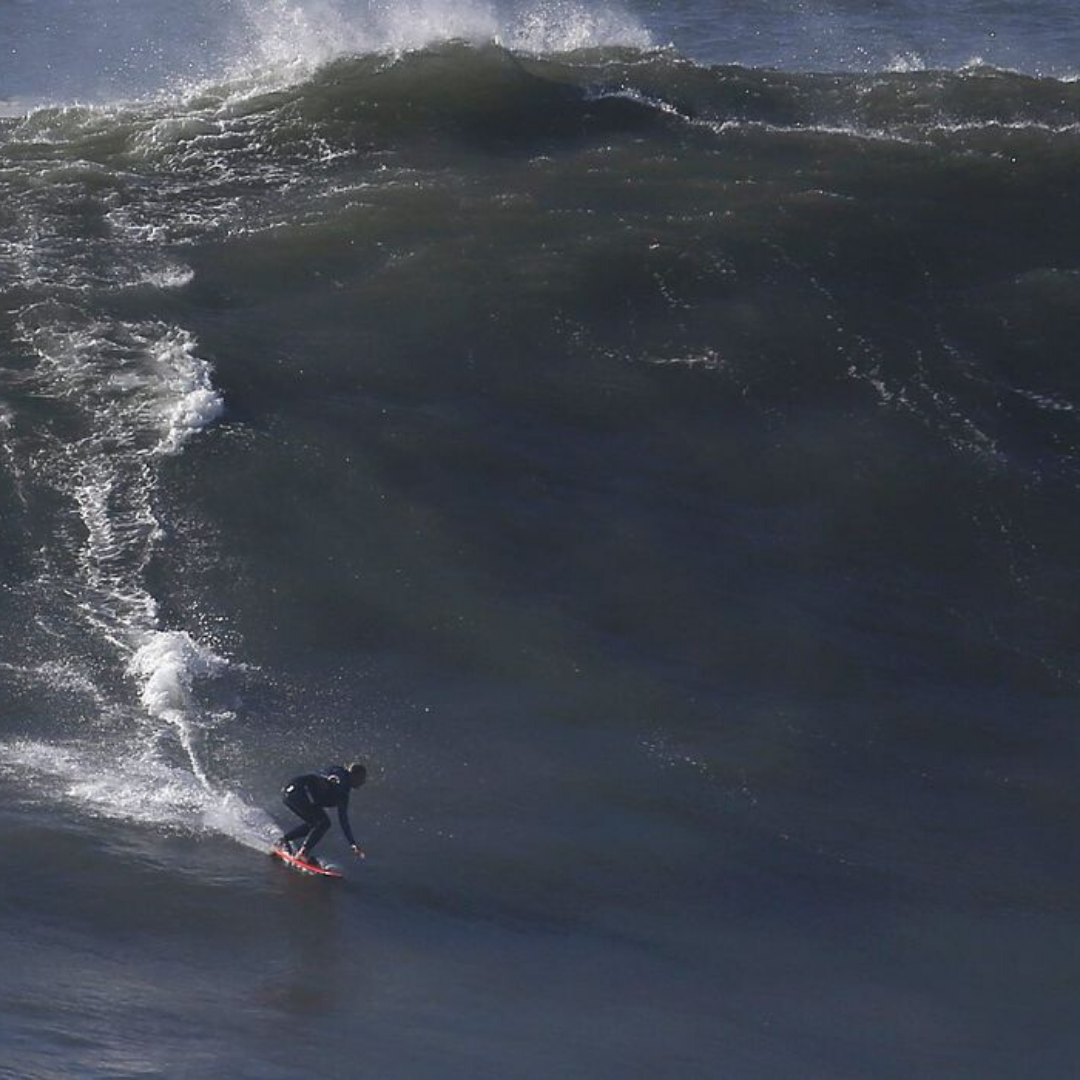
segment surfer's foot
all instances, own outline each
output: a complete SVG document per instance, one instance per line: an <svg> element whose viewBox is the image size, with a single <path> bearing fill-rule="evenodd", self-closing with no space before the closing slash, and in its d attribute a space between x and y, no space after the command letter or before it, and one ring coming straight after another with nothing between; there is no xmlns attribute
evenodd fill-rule
<svg viewBox="0 0 1080 1080"><path fill-rule="evenodd" d="M297 859L310 865L318 868L321 865L316 857L302 848L296 855Z"/></svg>
<svg viewBox="0 0 1080 1080"><path fill-rule="evenodd" d="M279 850L291 855L293 854L292 844L283 837L276 841L274 847Z"/></svg>

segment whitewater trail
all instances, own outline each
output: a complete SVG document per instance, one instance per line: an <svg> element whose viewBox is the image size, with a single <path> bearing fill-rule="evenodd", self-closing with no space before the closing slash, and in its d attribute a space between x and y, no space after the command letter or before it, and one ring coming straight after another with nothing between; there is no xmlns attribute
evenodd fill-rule
<svg viewBox="0 0 1080 1080"><path fill-rule="evenodd" d="M206 732L231 718L229 713L210 713L200 704L198 685L227 673L231 663L185 630L166 626L146 581L147 568L166 535L156 509L163 465L223 414L224 403L194 336L181 326L159 321L128 321L100 313L91 298L104 281L100 267L126 266L140 276L130 257L142 239L114 216L106 242L90 240L74 253L55 244L66 223L32 193L10 203L26 217L24 246L42 272L26 284L35 295L15 315L16 338L24 350L25 366L4 372L17 400L47 399L61 405L68 420L39 430L10 403L3 408L3 449L25 504L27 477L66 502L72 527L60 528L40 555L38 623L50 631L36 647L37 661L18 668L17 675L84 698L87 730L63 745L19 738L0 744L0 764L24 777L51 777L82 811L176 829L220 832L254 848L263 845L274 828L268 816L229 791L227 780L215 780L204 744ZM87 626L115 660L112 675L81 667L69 638L75 625ZM173 265L153 282L160 289L185 287L194 277L190 268ZM99 726L108 715L112 737L100 738Z"/></svg>

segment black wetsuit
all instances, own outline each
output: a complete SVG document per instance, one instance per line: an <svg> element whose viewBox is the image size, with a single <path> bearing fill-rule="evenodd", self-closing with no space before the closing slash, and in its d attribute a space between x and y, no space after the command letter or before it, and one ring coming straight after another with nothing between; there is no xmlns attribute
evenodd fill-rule
<svg viewBox="0 0 1080 1080"><path fill-rule="evenodd" d="M310 853L332 824L324 808L337 807L340 825L350 845L356 844L348 818L349 797L351 789L349 774L344 767L334 767L321 774L307 774L294 778L283 790L283 800L286 806L303 819L303 823L284 836L283 840L290 843L306 837L302 846Z"/></svg>

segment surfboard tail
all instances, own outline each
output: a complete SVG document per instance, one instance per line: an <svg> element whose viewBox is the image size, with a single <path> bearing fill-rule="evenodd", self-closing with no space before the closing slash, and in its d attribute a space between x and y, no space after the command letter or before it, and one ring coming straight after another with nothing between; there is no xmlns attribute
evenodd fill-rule
<svg viewBox="0 0 1080 1080"><path fill-rule="evenodd" d="M280 848L273 848L269 854L301 873L331 878L342 878L343 874L333 867L317 865L304 861Z"/></svg>

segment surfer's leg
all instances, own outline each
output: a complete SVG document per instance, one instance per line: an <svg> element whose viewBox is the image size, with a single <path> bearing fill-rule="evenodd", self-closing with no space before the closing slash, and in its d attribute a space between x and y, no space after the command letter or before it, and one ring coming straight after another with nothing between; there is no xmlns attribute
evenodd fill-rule
<svg viewBox="0 0 1080 1080"><path fill-rule="evenodd" d="M310 827L310 831L302 846L301 850L309 856L311 855L315 846L322 838L330 827L331 823L329 818L325 812L319 808L313 808L318 817L314 824Z"/></svg>
<svg viewBox="0 0 1080 1080"><path fill-rule="evenodd" d="M292 830L286 833L280 838L279 843L283 846L298 840L307 835L312 827L305 822L302 823Z"/></svg>
<svg viewBox="0 0 1080 1080"><path fill-rule="evenodd" d="M284 845L303 838L323 821L328 821L325 813L312 804L306 792L301 788L291 786L285 789L283 796L283 802L290 810L302 819L301 823L292 830L283 835L279 843Z"/></svg>

